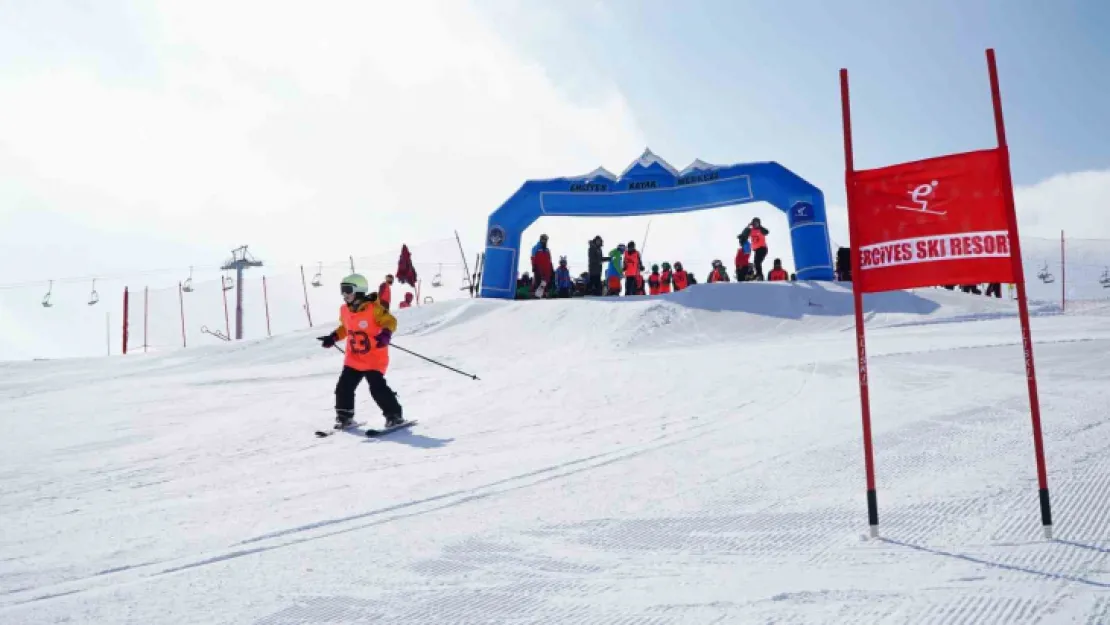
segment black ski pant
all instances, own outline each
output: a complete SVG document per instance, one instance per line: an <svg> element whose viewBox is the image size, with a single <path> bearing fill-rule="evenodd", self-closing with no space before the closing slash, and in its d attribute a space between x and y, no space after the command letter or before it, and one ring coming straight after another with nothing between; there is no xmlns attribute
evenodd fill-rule
<svg viewBox="0 0 1110 625"><path fill-rule="evenodd" d="M589 282L587 292L591 295L600 296L604 295L602 284L601 271L599 268L595 274L592 270L589 275Z"/></svg>
<svg viewBox="0 0 1110 625"><path fill-rule="evenodd" d="M395 393L387 384L383 374L377 371L361 371L345 366L341 373L335 389L337 411L349 411L348 414L353 414L355 405L355 393L360 382L364 379L368 382L371 396L382 411L383 416L400 415L402 410Z"/></svg>
<svg viewBox="0 0 1110 625"><path fill-rule="evenodd" d="M634 276L626 276L625 281L625 296L630 296L638 294L638 279Z"/></svg>
<svg viewBox="0 0 1110 625"><path fill-rule="evenodd" d="M989 283L985 295L989 297L993 296L997 298L1001 298L1001 283Z"/></svg>
<svg viewBox="0 0 1110 625"><path fill-rule="evenodd" d="M762 247L754 250L754 260L756 279L761 281L764 280L764 276L762 264L768 254L768 250L766 247Z"/></svg>

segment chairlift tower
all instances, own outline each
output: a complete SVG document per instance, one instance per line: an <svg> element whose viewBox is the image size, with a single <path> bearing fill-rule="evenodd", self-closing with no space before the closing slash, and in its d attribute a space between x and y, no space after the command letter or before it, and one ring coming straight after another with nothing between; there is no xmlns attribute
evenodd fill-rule
<svg viewBox="0 0 1110 625"><path fill-rule="evenodd" d="M220 268L226 271L234 269L236 273L236 323L235 338L240 341L243 337L243 273L244 269L263 266L263 262L252 257L248 250L248 246L244 245L231 251L232 257Z"/></svg>

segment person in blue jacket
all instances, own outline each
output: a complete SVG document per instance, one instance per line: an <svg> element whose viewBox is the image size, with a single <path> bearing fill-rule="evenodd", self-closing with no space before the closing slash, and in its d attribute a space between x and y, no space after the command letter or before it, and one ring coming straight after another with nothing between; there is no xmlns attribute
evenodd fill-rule
<svg viewBox="0 0 1110 625"><path fill-rule="evenodd" d="M560 257L559 266L555 272L555 279L556 297L561 298L570 298L574 287L574 283L571 277L567 264L567 260L565 256Z"/></svg>

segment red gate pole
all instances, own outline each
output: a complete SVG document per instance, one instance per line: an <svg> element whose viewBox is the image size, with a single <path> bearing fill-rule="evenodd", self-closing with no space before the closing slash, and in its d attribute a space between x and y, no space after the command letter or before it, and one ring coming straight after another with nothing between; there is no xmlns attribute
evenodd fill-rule
<svg viewBox="0 0 1110 625"><path fill-rule="evenodd" d="M304 294L304 306L310 327L312 327L312 322L310 309L309 302L307 295L307 289L304 272L303 265L301 265L300 269L302 280L302 286Z"/></svg>
<svg viewBox="0 0 1110 625"><path fill-rule="evenodd" d="M1065 237L1064 230L1061 230L1061 312L1066 312L1066 266L1065 243Z"/></svg>
<svg viewBox="0 0 1110 625"><path fill-rule="evenodd" d="M181 329L182 333L183 347L187 347L185 315L183 300L183 292L181 282L179 282L179 296L181 320Z"/></svg>
<svg viewBox="0 0 1110 625"><path fill-rule="evenodd" d="M860 253L858 249L852 249L851 257L852 285L854 305L856 338L865 466L867 490L866 494L870 534L873 538L878 536L878 515L873 452L864 318L861 285ZM842 68L840 74L845 162L845 177L849 218L849 247L858 240L851 216L853 207L852 176L854 172L854 158L852 138L849 91L847 70Z"/></svg>
<svg viewBox="0 0 1110 625"><path fill-rule="evenodd" d="M264 275L262 278L262 282L264 294L264 304L266 317L267 327L267 331L268 337L272 337L271 329L270 316L268 304L268 294L266 278Z"/></svg>
<svg viewBox="0 0 1110 625"><path fill-rule="evenodd" d="M143 341L143 345L144 353L146 353L148 348L148 333L149 311L149 287L144 287L144 318Z"/></svg>
<svg viewBox="0 0 1110 625"><path fill-rule="evenodd" d="M125 285L123 301L123 307L122 346L122 354L127 355L128 339L129 302L129 290Z"/></svg>
<svg viewBox="0 0 1110 625"><path fill-rule="evenodd" d="M1052 521L1042 434L1038 393L1030 328L1026 290L1010 168L1009 155L1001 103L1000 89L994 51L988 48L986 52L998 144L1002 154L1001 165L1004 184L1004 193L1011 250L1012 269L1016 282L1024 354L1036 460L1041 517L1046 539L1052 540Z"/></svg>

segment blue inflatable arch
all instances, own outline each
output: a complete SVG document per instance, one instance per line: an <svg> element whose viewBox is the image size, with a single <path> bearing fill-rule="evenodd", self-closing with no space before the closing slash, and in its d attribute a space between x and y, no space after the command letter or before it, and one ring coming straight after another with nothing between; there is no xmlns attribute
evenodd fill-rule
<svg viewBox="0 0 1110 625"><path fill-rule="evenodd" d="M679 172L648 149L618 177L601 168L583 176L528 181L488 218L485 262L480 297L510 299L514 298L522 232L541 216L593 217L634 216L688 212L760 201L770 203L788 215L797 280L833 280L833 266L823 193L816 187L779 164L770 162L716 166L698 160Z"/></svg>

